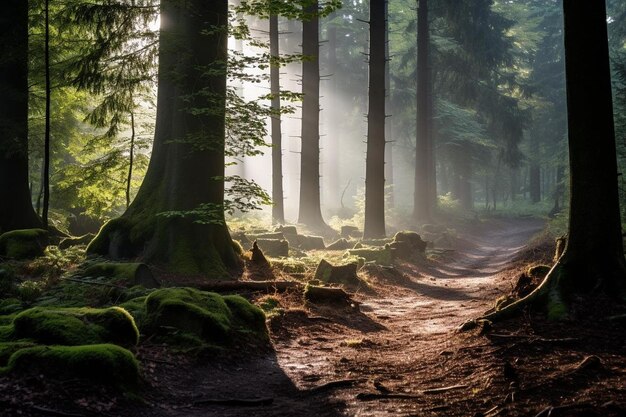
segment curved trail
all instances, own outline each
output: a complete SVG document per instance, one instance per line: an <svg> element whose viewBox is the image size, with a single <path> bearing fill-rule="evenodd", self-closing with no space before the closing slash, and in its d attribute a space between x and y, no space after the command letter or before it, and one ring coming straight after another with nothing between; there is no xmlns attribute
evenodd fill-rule
<svg viewBox="0 0 626 417"><path fill-rule="evenodd" d="M154 398L151 415L174 416L381 416L447 416L446 408L452 400L457 408L463 408L472 388L427 397L420 394L423 390L472 383L489 383L491 361L484 361L484 368L472 369L447 364L446 358L463 349L454 330L459 324L489 308L495 298L509 290L504 280L509 264L533 235L542 229L543 221L531 219L493 220L460 233L455 251L444 252L436 259L424 266L405 264L391 270L380 269L369 277L376 290L375 294L356 294L361 310L312 307L307 311L291 311L273 325L274 353L242 363L209 363L169 381L159 381L169 388L160 398ZM192 405L197 398L270 398L271 405L246 407L208 406ZM415 398L410 400L390 400L362 401L357 399L358 393L380 393L385 390ZM327 382L352 380L354 386L324 386ZM163 372L158 378L167 378L167 373Z"/></svg>

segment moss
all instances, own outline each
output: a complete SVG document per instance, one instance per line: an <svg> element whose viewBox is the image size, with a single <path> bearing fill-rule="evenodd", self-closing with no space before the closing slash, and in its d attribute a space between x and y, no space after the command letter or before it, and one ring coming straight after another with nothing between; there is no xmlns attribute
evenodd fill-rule
<svg viewBox="0 0 626 417"><path fill-rule="evenodd" d="M143 295L145 296L136 297L122 303L118 306L129 312L129 314L133 317L138 328L142 328L145 324L146 320L146 314L145 303L147 296Z"/></svg>
<svg viewBox="0 0 626 417"><path fill-rule="evenodd" d="M345 256L353 256L360 257L365 259L365 261L374 262L380 265L390 265L392 262L392 252L390 246L386 245L382 248L370 248L352 249L347 251Z"/></svg>
<svg viewBox="0 0 626 417"><path fill-rule="evenodd" d="M142 285L147 288L158 288L160 284L153 275L151 270L146 264L129 262L103 262L93 264L84 270L81 275L95 277L104 277L115 278L118 282L130 285Z"/></svg>
<svg viewBox="0 0 626 417"><path fill-rule="evenodd" d="M44 251L48 244L48 231L41 229L24 229L20 230L14 230L0 235L0 256L16 259L28 259L37 257L43 255Z"/></svg>
<svg viewBox="0 0 626 417"><path fill-rule="evenodd" d="M304 261L297 260L290 257L289 258L273 259L271 261L272 266L277 269L284 272L289 274L298 273L307 273L307 265Z"/></svg>
<svg viewBox="0 0 626 417"><path fill-rule="evenodd" d="M282 315L284 313L284 309L281 304L279 300L275 297L268 295L258 300L258 306L262 309L268 319L273 317Z"/></svg>
<svg viewBox="0 0 626 417"><path fill-rule="evenodd" d="M23 309L21 300L14 298L8 298L0 301L0 315L5 315L15 313L20 311ZM0 316L0 325L2 325L2 316ZM8 324L7 322L3 324Z"/></svg>
<svg viewBox="0 0 626 417"><path fill-rule="evenodd" d="M268 341L264 313L257 307L252 305L246 300L238 296L222 296L189 288L168 288L155 291L148 296L145 301L147 317L146 322L148 331L155 332L164 327L176 329L199 337L205 342L218 345L232 344L239 336L250 336L253 341Z"/></svg>
<svg viewBox="0 0 626 417"><path fill-rule="evenodd" d="M232 242L233 250L234 250L236 254L241 256L244 252L244 250L242 244L238 241L233 239Z"/></svg>
<svg viewBox="0 0 626 417"><path fill-rule="evenodd" d="M39 346L21 349L11 355L6 367L0 369L0 373L30 373L41 374L58 379L69 379L78 378L100 383L115 384L125 387L132 387L137 385L139 381L139 368L137 360L131 352L121 347L110 344L98 344L100 345L77 346Z"/></svg>
<svg viewBox="0 0 626 417"><path fill-rule="evenodd" d="M547 307L547 315L549 320L562 320L568 317L568 310L567 306L562 297L559 290L556 288L552 288L549 293Z"/></svg>
<svg viewBox="0 0 626 417"><path fill-rule="evenodd" d="M6 367L11 356L16 352L22 349L36 346L31 342L18 341L20 342L0 342L0 367Z"/></svg>
<svg viewBox="0 0 626 417"><path fill-rule="evenodd" d="M527 274L531 277L536 278L542 278L546 276L551 269L551 267L546 265L536 265L531 267L527 270Z"/></svg>
<svg viewBox="0 0 626 417"><path fill-rule="evenodd" d="M82 308L56 308L36 307L17 314L13 321L13 338L18 339L28 339L44 344L79 345L106 343L113 343L125 346L132 346L138 344L139 332L131 315L124 308L112 307L104 309Z"/></svg>

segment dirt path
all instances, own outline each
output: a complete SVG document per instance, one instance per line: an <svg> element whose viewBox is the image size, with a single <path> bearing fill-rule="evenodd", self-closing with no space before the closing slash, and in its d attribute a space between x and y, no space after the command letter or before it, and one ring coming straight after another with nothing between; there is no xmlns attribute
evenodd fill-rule
<svg viewBox="0 0 626 417"><path fill-rule="evenodd" d="M501 288L507 265L531 237L542 228L543 222L531 219L495 220L459 234L457 250L444 252L426 266L403 265L392 269L369 270L369 277L376 294L357 294L361 309L336 310L312 307L309 311L292 311L272 323L275 353L243 363L216 363L189 369L183 365L159 366L147 371L155 386L168 387L149 399L153 406L149 413L136 412L132 415L198 416L321 416L440 415L450 415L450 402L455 400L457 408L475 392L475 384L482 383L481 371L489 379L487 370L469 370L456 366L446 367L446 357L458 351L458 336L453 331L459 324L487 309L497 296L507 292L509 286ZM260 398L271 399L271 405L257 406L198 404L198 399L234 397L241 399ZM371 401L358 400L358 395L387 392L415 396L410 399L378 399ZM443 393L423 394L423 390L456 385L466 386ZM344 381L336 386L323 386L330 381ZM187 370L182 375L176 368Z"/></svg>

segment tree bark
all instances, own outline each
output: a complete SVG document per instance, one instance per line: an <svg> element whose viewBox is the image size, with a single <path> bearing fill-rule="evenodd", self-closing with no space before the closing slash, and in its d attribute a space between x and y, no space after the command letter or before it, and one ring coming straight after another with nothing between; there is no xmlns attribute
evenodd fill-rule
<svg viewBox="0 0 626 417"><path fill-rule="evenodd" d="M148 263L160 264L170 271L184 275L200 275L210 278L229 278L240 266L223 214L224 194L224 171L226 72L224 66L227 59L227 37L225 33L228 5L226 0L208 2L201 0L182 2L175 0L163 0L161 4L161 28L159 48L159 71L156 126L153 150L146 176L135 199L123 216L108 223L88 248L88 252L116 258L139 258ZM209 224L194 216L192 211L209 204L213 212ZM207 76L208 68L215 70Z"/></svg>
<svg viewBox="0 0 626 417"><path fill-rule="evenodd" d="M417 56L417 121L416 144L416 156L414 194L414 208L413 217L416 222L428 222L432 216L432 208L431 195L432 189L430 176L432 167L430 135L430 125L431 107L430 92L431 74L429 62L430 56L430 43L428 13L428 0L418 0Z"/></svg>
<svg viewBox="0 0 626 417"><path fill-rule="evenodd" d="M16 229L35 228L41 227L41 223L32 206L29 185L28 156L28 2L21 0L8 0L3 3L3 12L0 16L0 25L3 29L0 33L0 106L0 173L0 233Z"/></svg>
<svg viewBox="0 0 626 417"><path fill-rule="evenodd" d="M301 172L298 222L315 229L324 229L328 227L324 221L321 211L320 190L320 134L319 129L320 97L319 36L318 2L314 1L312 5L306 7L306 11L311 17L303 22L302 41L302 53L307 58L302 65L302 90L304 97L302 104L301 157Z"/></svg>
<svg viewBox="0 0 626 417"><path fill-rule="evenodd" d="M45 121L44 144L43 179L43 197L42 218L43 228L48 229L48 218L50 194L50 139L51 131L50 127L51 95L50 72L50 50L49 46L50 38L49 11L49 0L45 0L45 27L44 50L45 82Z"/></svg>
<svg viewBox="0 0 626 417"><path fill-rule="evenodd" d="M269 19L270 45L270 53L272 60L270 72L272 101L271 104L273 114L271 120L272 152L272 199L273 203L272 212L272 217L274 222L280 224L285 224L284 209L283 177L282 160L282 137L281 124L280 81L279 46L279 40L278 15L271 15Z"/></svg>
<svg viewBox="0 0 626 417"><path fill-rule="evenodd" d="M564 0L565 43L570 175L570 210L568 243L561 261L571 274L571 285L578 290L585 292L604 284L611 290L618 288L623 291L626 280L626 268L624 258L618 192L618 175L612 101L612 95L605 1L584 2L573 0Z"/></svg>
<svg viewBox="0 0 626 417"><path fill-rule="evenodd" d="M386 63L385 30L385 18L386 0L370 0L370 43L369 66L369 103L366 162L365 218L364 229L364 238L380 238L385 236L385 194L384 190L385 180L384 176L385 156L385 70Z"/></svg>
<svg viewBox="0 0 626 417"><path fill-rule="evenodd" d="M540 151L538 139L536 138L535 134L531 134L530 144L531 148L532 157L530 166L529 171L529 186L531 202L533 203L537 203L541 201L541 169L539 164L537 160Z"/></svg>
<svg viewBox="0 0 626 417"><path fill-rule="evenodd" d="M392 118L385 118L385 139L386 143L385 152L385 184L388 191L388 197L387 201L390 208L395 208L394 174L394 154L393 156L394 143L392 139L393 130L392 129ZM389 4L387 0L385 3L385 57L386 61L385 70L385 94L386 96L385 107L387 113L390 109L391 92L390 61L389 28L389 13L388 8Z"/></svg>

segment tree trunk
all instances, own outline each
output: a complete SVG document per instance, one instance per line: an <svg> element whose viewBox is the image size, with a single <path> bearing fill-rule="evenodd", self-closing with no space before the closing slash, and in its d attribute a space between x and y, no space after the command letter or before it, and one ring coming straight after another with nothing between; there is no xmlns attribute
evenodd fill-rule
<svg viewBox="0 0 626 417"><path fill-rule="evenodd" d="M339 39L337 35L337 27L333 24L329 24L327 29L328 39L328 71L331 77L329 81L331 91L329 95L329 108L327 112L328 134L329 139L326 145L328 149L325 162L327 166L327 174L326 203L337 209L340 205L340 175L341 135L339 129L341 119L341 115L337 110L341 105L338 99L338 65L337 52Z"/></svg>
<svg viewBox="0 0 626 417"><path fill-rule="evenodd" d="M541 201L541 169L539 164L537 160L540 150L538 140L535 134L531 134L530 144L532 157L530 166L529 171L529 187L531 202L533 203L537 203Z"/></svg>
<svg viewBox="0 0 626 417"><path fill-rule="evenodd" d="M272 62L270 71L272 100L271 105L273 114L271 120L272 150L272 199L273 203L272 212L272 218L275 223L284 224L285 220L284 215L283 172L282 165L282 145L280 89L279 41L278 15L271 15L269 19L270 33L270 51Z"/></svg>
<svg viewBox="0 0 626 417"><path fill-rule="evenodd" d="M224 0L210 2L195 0L183 3L175 0L163 0L161 4L161 27L159 49L159 71L156 126L153 150L147 173L135 199L122 217L107 223L89 247L87 252L118 258L140 258L146 262L162 265L170 271L186 275L201 275L211 278L227 278L240 264L224 219L224 155L226 76L223 66L227 58L227 36L218 28L226 28L228 3ZM211 212L208 220L194 215L193 211L207 207ZM209 68L213 69L209 77L206 73Z"/></svg>
<svg viewBox="0 0 626 417"><path fill-rule="evenodd" d="M392 118L385 118L385 139L386 143L385 154L385 183L389 193L388 196L388 204L390 208L395 208L394 174L394 162L392 132ZM389 23L388 0L385 3L385 57L386 61L385 70L385 91L386 97L385 106L386 112L390 110L391 88L390 66Z"/></svg>
<svg viewBox="0 0 626 417"><path fill-rule="evenodd" d="M42 218L43 228L48 229L48 218L50 194L50 137L51 133L50 128L51 87L50 82L50 61L49 57L50 53L49 43L50 39L49 10L49 0L45 0L45 28L44 51L45 81L45 121L44 144L43 182L43 197Z"/></svg>
<svg viewBox="0 0 626 417"><path fill-rule="evenodd" d="M125 194L126 198L126 208L130 207L130 195L132 178L134 161L135 141L136 132L135 129L135 121L134 110L130 110L130 115L131 133L129 155L129 167L127 177L126 190ZM133 104L134 107L134 101Z"/></svg>
<svg viewBox="0 0 626 417"><path fill-rule="evenodd" d="M307 7L306 12L312 16L303 22L302 47L302 54L309 58L302 63L302 90L304 97L302 104L301 163L300 196L299 201L299 222L315 229L324 229L328 227L325 223L321 213L320 188L320 139L319 128L320 98L319 35L318 2L314 1L312 5Z"/></svg>
<svg viewBox="0 0 626 417"><path fill-rule="evenodd" d="M385 236L385 194L384 190L385 180L384 176L385 154L385 68L386 64L385 31L385 7L386 0L370 0L370 44L369 67L369 104L367 142L366 167L365 214L364 233L364 238L380 238Z"/></svg>
<svg viewBox="0 0 626 417"><path fill-rule="evenodd" d="M9 0L3 3L3 12L0 18L0 27L4 28L0 34L0 122L0 233L20 229L41 227L41 223L32 206L29 187L28 154L28 2L21 0Z"/></svg>
<svg viewBox="0 0 626 417"><path fill-rule="evenodd" d="M570 172L570 202L569 235L562 263L571 274L571 286L585 292L604 284L611 289L623 290L626 282L626 269L624 258L619 207L616 153L606 15L605 1L582 2L573 0L564 0L565 40Z"/></svg>
<svg viewBox="0 0 626 417"><path fill-rule="evenodd" d="M416 144L416 158L414 192L414 208L413 217L416 222L427 222L432 218L431 185L431 178L432 158L430 154L432 147L430 140L430 123L431 109L430 90L431 76L429 62L430 53L429 36L428 5L427 0L418 0L417 61L417 121Z"/></svg>

